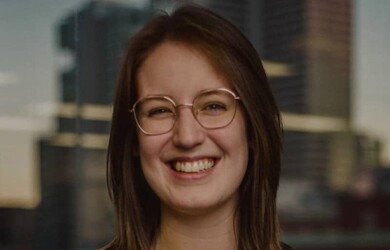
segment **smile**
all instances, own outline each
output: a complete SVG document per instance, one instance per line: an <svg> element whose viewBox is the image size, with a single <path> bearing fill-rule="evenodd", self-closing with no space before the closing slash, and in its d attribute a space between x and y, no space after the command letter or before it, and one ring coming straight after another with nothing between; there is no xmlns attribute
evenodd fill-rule
<svg viewBox="0 0 390 250"><path fill-rule="evenodd" d="M205 160L191 161L177 161L173 162L172 166L175 171L189 173L195 173L205 171L211 168L215 165L215 160L213 159L203 159Z"/></svg>

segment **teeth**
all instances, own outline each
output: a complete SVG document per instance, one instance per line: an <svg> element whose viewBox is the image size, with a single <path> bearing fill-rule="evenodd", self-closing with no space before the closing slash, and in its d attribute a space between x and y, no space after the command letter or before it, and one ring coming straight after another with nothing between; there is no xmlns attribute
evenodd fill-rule
<svg viewBox="0 0 390 250"><path fill-rule="evenodd" d="M208 160L204 160L189 162L182 162L178 161L173 164L175 170L180 172L193 173L207 170L214 166L214 160L210 159L206 159Z"/></svg>

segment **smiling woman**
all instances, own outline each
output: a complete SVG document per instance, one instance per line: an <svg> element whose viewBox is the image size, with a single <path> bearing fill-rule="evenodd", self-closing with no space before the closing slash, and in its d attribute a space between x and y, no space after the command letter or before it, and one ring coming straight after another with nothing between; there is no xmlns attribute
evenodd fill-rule
<svg viewBox="0 0 390 250"><path fill-rule="evenodd" d="M144 133L138 133L140 158L142 169L147 181L162 202L161 211L163 216L172 216L175 210L187 215L210 215L220 210L216 215L222 218L233 215L237 201L237 191L245 173L248 159L248 147L247 136L243 112L239 109L235 118L233 112L227 111L230 119L224 119L225 115L220 115L213 118L221 120L223 126L217 126L206 129L205 125L213 124L209 120L201 119L202 123L198 122L205 111L203 107L193 112L182 108L174 115L175 123L170 131L154 137ZM180 103L189 103L193 100L197 100L206 94L208 100L206 105L211 106L222 102L218 95L224 96L224 92L221 88L230 88L228 82L217 73L205 57L199 52L179 43L173 42L162 42L148 57L138 71L138 96L143 97L159 93L169 96ZM226 98L225 103L235 102L232 94L230 99ZM199 165L204 169L208 164L212 165L207 170L199 171ZM220 219L213 215L208 222ZM210 97L210 91L219 93ZM179 172L172 166L181 166ZM232 228L225 225L220 225L224 228ZM161 122L161 118L152 122ZM162 223L162 227L168 226Z"/></svg>
<svg viewBox="0 0 390 250"><path fill-rule="evenodd" d="M232 24L208 10L192 6L183 6L170 15L161 15L154 18L130 40L119 75L108 152L108 182L117 217L117 236L105 249L247 249L285 249L280 242L278 222L275 203L280 171L281 127L279 112L270 89L261 61L252 45Z"/></svg>

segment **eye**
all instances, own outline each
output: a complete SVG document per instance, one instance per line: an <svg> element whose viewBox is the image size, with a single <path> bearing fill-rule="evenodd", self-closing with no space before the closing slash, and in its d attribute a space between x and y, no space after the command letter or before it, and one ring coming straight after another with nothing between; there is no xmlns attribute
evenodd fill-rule
<svg viewBox="0 0 390 250"><path fill-rule="evenodd" d="M159 119L167 117L170 117L174 115L174 114L173 110L168 107L154 107L146 112L147 117L151 118L155 118Z"/></svg>
<svg viewBox="0 0 390 250"><path fill-rule="evenodd" d="M203 105L200 111L201 113L209 115L219 115L225 112L227 109L226 105L222 103L218 102L211 102Z"/></svg>

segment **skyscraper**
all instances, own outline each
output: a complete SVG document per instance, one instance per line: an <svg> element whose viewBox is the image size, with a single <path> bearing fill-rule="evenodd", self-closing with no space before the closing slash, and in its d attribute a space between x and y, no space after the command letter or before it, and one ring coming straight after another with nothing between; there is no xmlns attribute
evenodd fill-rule
<svg viewBox="0 0 390 250"><path fill-rule="evenodd" d="M263 54L266 59L292 64L296 69L297 74L293 77L280 78L272 82L279 105L283 111L337 117L349 120L350 116L351 43L352 39L351 21L352 15L352 4L350 0L336 1L324 1L308 0L304 1L294 0L290 1L282 0L264 0L262 15L264 19L264 45Z"/></svg>
<svg viewBox="0 0 390 250"><path fill-rule="evenodd" d="M36 239L36 249L95 249L107 243L113 237L113 219L112 208L108 198L105 173L106 151L111 114L111 106L115 84L116 75L122 49L126 41L140 26L147 15L147 11L143 11L109 1L92 1L73 12L60 21L57 31L58 35L59 47L62 53L68 53L73 60L70 67L63 70L60 77L61 102L59 108L57 120L58 128L56 133L40 140L39 144L40 156L42 201L38 209L38 221Z"/></svg>
<svg viewBox="0 0 390 250"><path fill-rule="evenodd" d="M281 203L280 208L288 213L290 218L294 209L302 216L315 216L326 220L327 216L332 216L332 204L328 203L328 209L324 209L324 202L329 202L332 174L351 171L353 160L353 147L349 125L350 119L351 56L352 36L352 1L348 0L339 1L295 0L262 0L263 40L262 55L267 60L280 62L290 65L295 70L293 75L271 79L272 88L283 114L285 127L282 169ZM296 197L292 200L288 201L288 197ZM293 207L294 201L297 206ZM331 171L335 169L340 171Z"/></svg>

